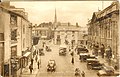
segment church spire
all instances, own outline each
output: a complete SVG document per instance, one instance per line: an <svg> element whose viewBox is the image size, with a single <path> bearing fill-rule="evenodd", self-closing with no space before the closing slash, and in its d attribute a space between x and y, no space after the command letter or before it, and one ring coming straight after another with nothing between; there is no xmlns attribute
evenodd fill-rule
<svg viewBox="0 0 120 77"><path fill-rule="evenodd" d="M57 23L57 18L56 11L56 7L55 10L55 14L54 23Z"/></svg>

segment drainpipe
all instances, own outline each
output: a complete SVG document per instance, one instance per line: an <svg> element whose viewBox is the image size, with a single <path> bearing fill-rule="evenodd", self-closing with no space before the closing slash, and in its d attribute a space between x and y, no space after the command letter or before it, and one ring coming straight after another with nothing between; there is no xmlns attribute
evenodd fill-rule
<svg viewBox="0 0 120 77"><path fill-rule="evenodd" d="M22 51L22 17L21 19L21 53ZM20 65L21 69L20 74L22 74L22 63L23 63L21 58L20 63L21 61L21 67ZM23 55L22 54L22 56L23 56Z"/></svg>

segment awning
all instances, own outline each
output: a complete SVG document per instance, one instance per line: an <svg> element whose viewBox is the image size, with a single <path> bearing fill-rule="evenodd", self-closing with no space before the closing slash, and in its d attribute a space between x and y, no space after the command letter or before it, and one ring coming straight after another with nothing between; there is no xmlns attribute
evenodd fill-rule
<svg viewBox="0 0 120 77"><path fill-rule="evenodd" d="M28 57L29 56L31 52L28 52L24 54L23 57Z"/></svg>

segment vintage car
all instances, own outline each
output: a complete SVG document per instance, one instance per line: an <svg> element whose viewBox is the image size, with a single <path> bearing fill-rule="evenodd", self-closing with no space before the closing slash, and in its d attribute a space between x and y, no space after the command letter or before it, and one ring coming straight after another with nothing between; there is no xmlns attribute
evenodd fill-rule
<svg viewBox="0 0 120 77"><path fill-rule="evenodd" d="M79 55L81 53L88 53L89 52L87 48L86 47L82 45L78 45L76 48L77 54Z"/></svg>
<svg viewBox="0 0 120 77"><path fill-rule="evenodd" d="M60 45L59 51L59 55L66 55L67 50L67 46L65 45Z"/></svg>
<svg viewBox="0 0 120 77"><path fill-rule="evenodd" d="M98 58L94 55L89 55L88 54L87 59L96 59Z"/></svg>
<svg viewBox="0 0 120 77"><path fill-rule="evenodd" d="M94 58L95 59L87 59L87 69L96 70L101 70L103 65L105 64L99 62L98 60Z"/></svg>
<svg viewBox="0 0 120 77"><path fill-rule="evenodd" d="M79 57L79 61L80 59L82 63L84 60L84 62L88 59L96 59L98 58L94 55L90 55L89 53L80 53Z"/></svg>
<svg viewBox="0 0 120 77"><path fill-rule="evenodd" d="M83 62L86 61L87 57L88 57L89 53L80 53L79 57L79 61L80 59L82 63Z"/></svg>
<svg viewBox="0 0 120 77"><path fill-rule="evenodd" d="M40 49L39 50L39 56L44 56L45 54L42 48Z"/></svg>
<svg viewBox="0 0 120 77"><path fill-rule="evenodd" d="M45 54L45 53L41 51L40 53L39 51L39 56L44 56Z"/></svg>
<svg viewBox="0 0 120 77"><path fill-rule="evenodd" d="M56 68L56 64L55 60L49 60L48 62L47 69L48 73L49 71L54 72L55 72Z"/></svg>
<svg viewBox="0 0 120 77"><path fill-rule="evenodd" d="M120 75L119 72L115 72L115 69L111 66L103 66L103 68L102 69L98 71L97 75L100 77L109 76L119 76Z"/></svg>

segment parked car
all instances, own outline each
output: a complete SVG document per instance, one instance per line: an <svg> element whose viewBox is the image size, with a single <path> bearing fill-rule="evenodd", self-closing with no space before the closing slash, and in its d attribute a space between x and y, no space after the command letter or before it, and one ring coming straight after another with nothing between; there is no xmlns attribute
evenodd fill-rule
<svg viewBox="0 0 120 77"><path fill-rule="evenodd" d="M84 62L88 59L96 59L98 58L94 55L90 55L89 53L80 53L79 57L80 55L79 61L80 59L82 63L84 60Z"/></svg>
<svg viewBox="0 0 120 77"><path fill-rule="evenodd" d="M67 50L67 46L65 45L60 45L59 51L59 55L66 55Z"/></svg>
<svg viewBox="0 0 120 77"><path fill-rule="evenodd" d="M55 72L56 68L56 64L55 60L49 60L48 62L47 69L48 73L49 71L54 72Z"/></svg>
<svg viewBox="0 0 120 77"><path fill-rule="evenodd" d="M89 54L90 53L80 53L79 58L80 61L81 59L81 62L85 62Z"/></svg>
<svg viewBox="0 0 120 77"><path fill-rule="evenodd" d="M111 66L103 66L103 68L102 69L98 71L97 75L100 77L109 76L119 76L120 75L119 72L115 72L115 69Z"/></svg>
<svg viewBox="0 0 120 77"><path fill-rule="evenodd" d="M87 69L96 70L101 70L103 65L105 64L101 63L96 59L87 59Z"/></svg>
<svg viewBox="0 0 120 77"><path fill-rule="evenodd" d="M94 55L89 55L88 54L87 59L96 59L98 58Z"/></svg>
<svg viewBox="0 0 120 77"><path fill-rule="evenodd" d="M39 51L39 56L44 56L46 54L42 51Z"/></svg>
<svg viewBox="0 0 120 77"><path fill-rule="evenodd" d="M81 53L88 53L89 52L87 48L86 47L82 45L78 45L76 48L77 54L79 55Z"/></svg>

